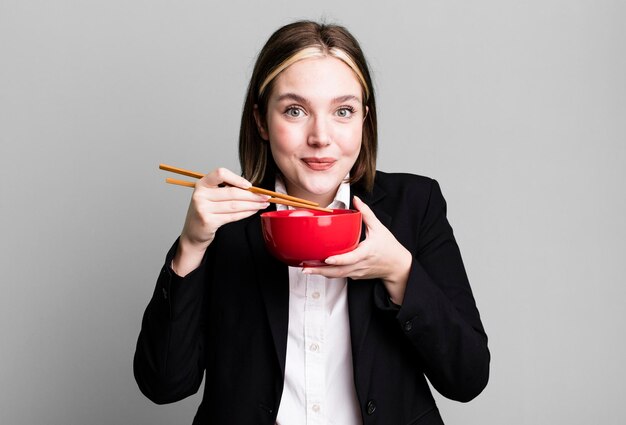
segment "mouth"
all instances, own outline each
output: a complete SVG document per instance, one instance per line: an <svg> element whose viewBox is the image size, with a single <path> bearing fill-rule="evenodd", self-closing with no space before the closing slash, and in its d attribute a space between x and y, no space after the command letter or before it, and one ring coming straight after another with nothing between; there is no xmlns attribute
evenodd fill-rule
<svg viewBox="0 0 626 425"><path fill-rule="evenodd" d="M316 171L324 171L330 169L337 161L333 158L323 158L310 157L306 158L301 158L302 162L309 168Z"/></svg>

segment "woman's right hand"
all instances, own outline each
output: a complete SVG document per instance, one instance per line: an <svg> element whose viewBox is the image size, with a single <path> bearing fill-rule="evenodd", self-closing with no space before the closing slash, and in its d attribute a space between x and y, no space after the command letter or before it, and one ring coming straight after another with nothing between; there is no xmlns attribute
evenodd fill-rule
<svg viewBox="0 0 626 425"><path fill-rule="evenodd" d="M270 196L255 194L244 189L251 187L251 183L242 177L225 168L218 168L197 181L188 210L184 226L179 241L178 249L172 263L172 269L180 276L184 276L198 267L207 248L212 241L219 227L225 224L243 219L270 205L267 201Z"/></svg>

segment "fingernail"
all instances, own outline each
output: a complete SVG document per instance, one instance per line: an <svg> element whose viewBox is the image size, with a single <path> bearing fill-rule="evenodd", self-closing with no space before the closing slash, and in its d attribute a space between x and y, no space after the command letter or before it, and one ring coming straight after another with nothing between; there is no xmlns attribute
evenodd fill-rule
<svg viewBox="0 0 626 425"><path fill-rule="evenodd" d="M336 264L336 260L333 258L327 258L324 262L327 264Z"/></svg>
<svg viewBox="0 0 626 425"><path fill-rule="evenodd" d="M311 274L312 270L311 272L311 269L307 268L302 268L302 273L305 274Z"/></svg>
<svg viewBox="0 0 626 425"><path fill-rule="evenodd" d="M264 209L269 207L270 205L270 203L269 202L265 202L261 204L260 209Z"/></svg>

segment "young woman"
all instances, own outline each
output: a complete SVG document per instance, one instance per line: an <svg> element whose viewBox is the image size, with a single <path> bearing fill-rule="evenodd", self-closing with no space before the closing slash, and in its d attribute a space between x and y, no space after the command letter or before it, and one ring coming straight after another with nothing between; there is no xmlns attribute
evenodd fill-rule
<svg viewBox="0 0 626 425"><path fill-rule="evenodd" d="M444 396L466 402L478 395L487 384L490 358L485 335L456 242L446 218L446 204L436 181L425 177L376 171L377 132L375 99L367 64L358 43L344 27L302 21L287 25L274 33L259 54L249 86L242 117L239 146L242 177L222 167L211 172L197 183L181 235L168 253L143 320L134 361L135 377L143 393L156 403L170 403L196 393L204 377L204 396L193 424L443 424L425 378ZM268 207L267 198L244 190L252 184L309 199L334 208L356 208L362 212L365 233L355 251L328 258L326 267L293 268L276 261L267 251L262 238L259 214Z"/></svg>

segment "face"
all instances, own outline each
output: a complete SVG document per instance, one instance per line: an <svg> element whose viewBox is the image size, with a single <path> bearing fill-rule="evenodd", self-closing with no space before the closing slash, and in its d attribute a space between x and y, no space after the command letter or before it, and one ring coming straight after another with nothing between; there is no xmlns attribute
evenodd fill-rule
<svg viewBox="0 0 626 425"><path fill-rule="evenodd" d="M257 117L258 126L262 137L269 142L274 160L282 173L289 194L314 201L325 207L332 201L339 186L354 164L360 151L365 113L360 85L352 70L340 60L333 57L303 59L295 63L283 71L275 80L268 102L267 115L264 122Z"/></svg>

